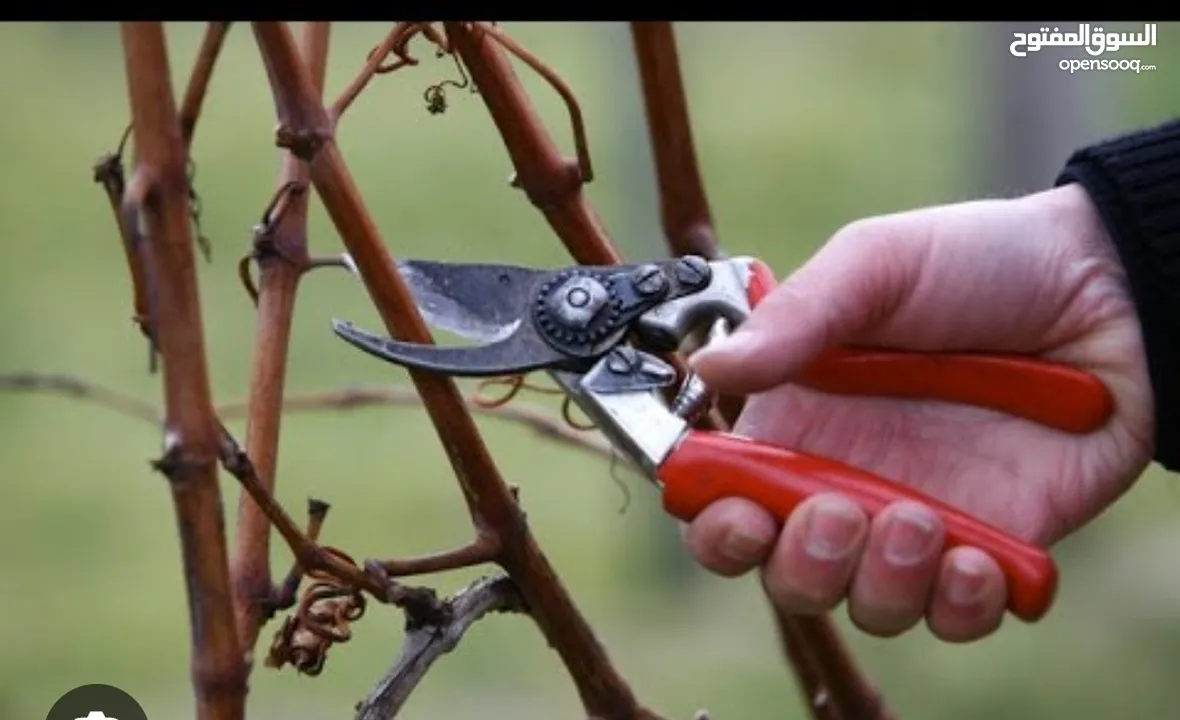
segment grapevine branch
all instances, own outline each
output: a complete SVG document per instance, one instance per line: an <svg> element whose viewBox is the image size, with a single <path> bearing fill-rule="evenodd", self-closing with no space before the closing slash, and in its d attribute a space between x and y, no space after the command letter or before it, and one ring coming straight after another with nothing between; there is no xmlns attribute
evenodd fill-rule
<svg viewBox="0 0 1180 720"><path fill-rule="evenodd" d="M622 258L581 189L594 178L585 123L577 98L559 74L492 22L396 22L328 108L323 102L330 24L305 22L297 40L285 22L251 23L275 102L281 163L276 188L238 268L256 312L249 395L245 401L214 407L208 376L192 243L209 252L199 228L189 149L230 22L209 22L178 110L172 93L163 28L158 22L121 25L133 123L117 149L93 168L112 206L131 277L135 321L163 365L164 413L137 399L71 377L22 373L0 376L0 390L59 392L92 401L164 428L165 455L153 465L171 480L192 621L191 657L198 720L236 720L244 716L249 661L263 625L279 610L294 609L275 634L265 664L318 675L333 644L348 641L370 598L403 609L408 627L400 655L356 711L361 719L393 718L429 668L482 616L498 610L527 613L562 660L590 718L657 718L635 698L535 540L513 487L503 480L473 420L478 413L524 424L561 443L615 459L610 446L526 405L505 405L524 381L508 381L509 394L497 402L465 397L451 378L411 370L411 388L354 388L289 395L284 390L295 300L302 276L318 267L345 266L357 273L390 336L424 344L432 339L334 140L339 120L377 76L419 64L408 44L418 36L456 63L461 79L429 85L423 96L431 113L447 109L444 85L478 91L514 165L512 183L536 207L577 263L618 264ZM274 498L283 411L422 405L441 441L470 514L474 537L455 547L421 556L356 562L345 551L319 544L328 504L311 499L303 527ZM662 224L671 253L722 257L695 154L672 26L664 21L631 23L659 189ZM850 657L830 620L776 617L783 645L817 720L888 718L888 712ZM565 158L537 114L513 67L513 58L542 77L567 105L574 157ZM441 600L431 588L406 585L397 578L493 563L504 571ZM312 189L325 207L347 253L320 259L310 255L307 218ZM241 486L234 548L227 548L217 477L219 463ZM268 560L272 525L294 555L292 568L276 585ZM741 406L741 398L722 398L717 411L699 421L703 427L729 428ZM222 419L245 416L245 447L226 430ZM122 163L128 141L134 148L133 172L128 179ZM685 363L675 352L667 357L683 375Z"/></svg>
<svg viewBox="0 0 1180 720"><path fill-rule="evenodd" d="M409 631L400 654L385 675L365 700L357 705L356 720L385 720L394 717L433 664L443 655L454 649L467 630L477 621L492 612L521 612L524 608L523 601L515 585L502 576L478 580L448 601L450 610L442 622L424 624Z"/></svg>
<svg viewBox="0 0 1180 720"><path fill-rule="evenodd" d="M187 156L174 101L163 29L159 23L124 23L121 27L136 153L133 183L146 187L136 210L146 228L144 273L152 282L152 335L161 355L165 406L164 454L153 466L168 478L176 511L192 625L192 677L197 699L196 715L203 720L236 720L244 716L247 670L235 624L217 470L218 438L206 362L189 213Z"/></svg>
<svg viewBox="0 0 1180 720"><path fill-rule="evenodd" d="M283 149L275 199L255 233L250 257L259 267L254 342L247 411L246 442L253 466L266 493L273 493L276 482L282 408L294 308L301 278L310 267L308 248L308 173L306 165L291 153ZM237 625L245 647L253 647L278 590L272 581L270 565L270 522L247 492L239 497L238 530L233 558L233 571ZM303 26L299 44L317 97L322 94L331 30L327 22L309 22Z"/></svg>

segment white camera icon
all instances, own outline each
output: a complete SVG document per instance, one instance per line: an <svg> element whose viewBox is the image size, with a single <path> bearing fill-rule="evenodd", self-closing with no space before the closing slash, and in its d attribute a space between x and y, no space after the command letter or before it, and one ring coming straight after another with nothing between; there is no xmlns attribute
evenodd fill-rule
<svg viewBox="0 0 1180 720"><path fill-rule="evenodd" d="M101 711L92 711L84 718L76 718L76 720L118 720L117 718L111 717L106 715Z"/></svg>

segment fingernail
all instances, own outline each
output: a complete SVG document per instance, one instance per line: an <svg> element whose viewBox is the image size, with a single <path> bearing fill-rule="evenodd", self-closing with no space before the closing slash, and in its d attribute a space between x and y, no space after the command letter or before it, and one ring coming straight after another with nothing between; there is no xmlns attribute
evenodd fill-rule
<svg viewBox="0 0 1180 720"><path fill-rule="evenodd" d="M749 532L745 528L735 527L725 534L720 547L721 554L729 560L736 563L745 564L754 562L760 559L765 549L769 544L771 540Z"/></svg>
<svg viewBox="0 0 1180 720"><path fill-rule="evenodd" d="M883 553L886 561L894 566L911 566L919 563L928 558L935 549L935 544L939 539L935 522L929 517L929 513L921 509L902 506L894 511L887 527Z"/></svg>
<svg viewBox="0 0 1180 720"><path fill-rule="evenodd" d="M989 577L981 563L970 556L955 558L944 589L946 599L951 604L961 606L969 606L977 604L988 590Z"/></svg>
<svg viewBox="0 0 1180 720"><path fill-rule="evenodd" d="M804 548L808 555L817 560L829 561L842 559L856 549L862 536L866 531L867 524L863 513L858 506L849 501L838 498L824 498L808 509L809 515L804 518L803 528Z"/></svg>

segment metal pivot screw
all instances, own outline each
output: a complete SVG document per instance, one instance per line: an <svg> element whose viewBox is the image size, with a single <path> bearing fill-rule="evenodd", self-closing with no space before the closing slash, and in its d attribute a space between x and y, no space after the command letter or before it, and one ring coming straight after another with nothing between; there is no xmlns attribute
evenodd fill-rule
<svg viewBox="0 0 1180 720"><path fill-rule="evenodd" d="M651 296L663 291L667 287L668 281L660 268L654 264L644 264L635 269L632 275L632 281L637 292L645 296Z"/></svg>
<svg viewBox="0 0 1180 720"><path fill-rule="evenodd" d="M693 287L705 284L710 278L711 270L706 260L700 256L690 255L681 258L674 267L677 280L685 285Z"/></svg>
<svg viewBox="0 0 1180 720"><path fill-rule="evenodd" d="M546 302L549 310L562 325L570 329L585 330L609 301L609 290L592 277L576 276L565 281L551 294Z"/></svg>
<svg viewBox="0 0 1180 720"><path fill-rule="evenodd" d="M634 349L626 346L622 346L612 351L607 359L606 367L610 372L621 375L628 375L634 372L639 362L639 357Z"/></svg>

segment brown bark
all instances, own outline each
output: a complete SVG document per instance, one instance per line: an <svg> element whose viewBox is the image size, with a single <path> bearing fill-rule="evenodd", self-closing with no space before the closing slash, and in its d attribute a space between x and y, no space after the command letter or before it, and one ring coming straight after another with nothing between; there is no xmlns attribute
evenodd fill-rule
<svg viewBox="0 0 1180 720"><path fill-rule="evenodd" d="M168 478L176 511L192 632L192 677L197 699L196 716L202 720L233 720L243 717L246 688L246 667L234 621L220 490L218 486L218 438L207 368L188 203L187 152L176 110L163 28L160 23L124 23L121 28L137 158L132 186L142 189L135 210L145 225L146 267L154 292L149 304L150 325L161 355L165 406L164 453L154 466Z"/></svg>

